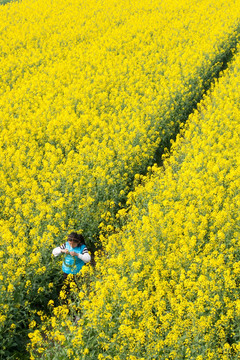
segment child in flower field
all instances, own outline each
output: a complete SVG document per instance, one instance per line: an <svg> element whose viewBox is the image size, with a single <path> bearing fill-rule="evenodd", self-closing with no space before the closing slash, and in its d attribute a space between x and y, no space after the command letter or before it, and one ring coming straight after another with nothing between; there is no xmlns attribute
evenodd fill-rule
<svg viewBox="0 0 240 360"><path fill-rule="evenodd" d="M65 254L62 265L62 269L64 276L65 280L69 274L75 274L79 273L82 268L84 264L90 262L91 257L85 244L84 236L75 232L71 232L68 236L67 242L58 247L54 248L52 252L55 257L63 253Z"/></svg>

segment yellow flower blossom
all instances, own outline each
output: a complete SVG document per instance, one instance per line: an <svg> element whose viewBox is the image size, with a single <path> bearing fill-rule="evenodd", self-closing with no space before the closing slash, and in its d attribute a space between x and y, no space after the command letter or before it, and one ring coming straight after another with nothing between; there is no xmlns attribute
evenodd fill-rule
<svg viewBox="0 0 240 360"><path fill-rule="evenodd" d="M32 329L36 326L36 321L34 320L32 320L29 325L29 328Z"/></svg>
<svg viewBox="0 0 240 360"><path fill-rule="evenodd" d="M29 336L31 357L40 352L51 360L54 345L58 345L59 357L81 357L126 359L163 358L168 359L195 358L214 359L218 356L234 356L239 350L234 320L239 320L238 288L239 284L239 267L237 251L239 247L239 91L239 57L238 50L240 9L236 0L157 1L73 0L25 0L0 6L0 144L1 148L0 169L1 192L0 241L0 320L6 354L22 333L14 334L12 319L21 325L38 315L42 323L37 331L34 326ZM78 285L70 280L71 294L61 288L59 300L70 306L54 306L50 299L55 299L58 286L55 276L60 264L51 254L51 250L78 223L89 245L104 250L94 258L96 267L84 266ZM54 308L50 320L39 306L47 303ZM232 68L217 76L233 54ZM71 319L77 309L81 311L81 321L76 324ZM159 155L170 142L171 148L161 159ZM211 92L204 92L212 81ZM175 137L179 127L180 132L175 141L169 139Z"/></svg>

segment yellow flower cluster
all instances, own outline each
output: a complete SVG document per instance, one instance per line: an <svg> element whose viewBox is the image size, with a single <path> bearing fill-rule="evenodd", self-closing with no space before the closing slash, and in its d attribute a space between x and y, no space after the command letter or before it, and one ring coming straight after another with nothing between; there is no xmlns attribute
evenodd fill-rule
<svg viewBox="0 0 240 360"><path fill-rule="evenodd" d="M4 354L15 345L21 331L42 320L36 309L47 308L50 300L55 300L54 293L58 279L59 263L51 260L52 247L62 242L69 229L78 229L83 231L89 246L93 248L102 222L106 232L112 232L114 228L111 219L126 198L134 180L138 182L148 166L156 161L155 154L159 146L163 148L198 101L211 80L215 76L234 46L238 36L240 11L236 0L211 2L213 0L174 1L141 0L137 1L117 0L25 0L0 6L0 178L0 341ZM112 285L117 278L123 287L122 300L130 297L135 301L134 316L143 316L137 306L136 290L128 290L127 279L112 271L109 286L109 298ZM143 349L145 345L140 337L144 329L144 320L138 332L132 327L130 314L122 324L121 333L129 334ZM135 270L134 281L139 281L147 275L147 267L143 267L142 260L136 258L132 265ZM115 260L121 269L125 254L120 254ZM104 319L112 329L114 322L106 313ZM163 199L165 209L171 206L170 196ZM182 209L180 205L176 221L181 225ZM107 349L106 336L103 331L101 346ZM129 246L129 254L135 257L135 244ZM157 214L159 205L153 202L151 211ZM224 191L224 180L222 190L218 195L218 204ZM224 237L224 228L217 235L219 239ZM217 175L220 168L218 163L214 167ZM146 217L144 226L148 229L149 223ZM62 333L55 337L63 340ZM39 332L35 343L39 345ZM203 186L199 179L199 189ZM114 337L110 345L114 347ZM204 240L204 227L201 234ZM220 225L223 217L218 218Z"/></svg>
<svg viewBox="0 0 240 360"><path fill-rule="evenodd" d="M129 185L136 172L144 171L153 158L159 143L164 144L204 90L205 84L235 40L239 14L235 9L236 1L232 0L227 4L220 0L213 8L209 0L189 4L185 1L176 2L171 0L160 6L158 1L140 1L136 3L106 1L96 5L96 0L86 1L73 0L70 7L68 1L36 1L28 0L21 4L12 4L1 9L1 36L0 103L2 162L1 182L3 186L2 215L20 237L28 234L39 242L46 231L55 238L61 232L80 225L90 237L96 233L102 215L109 210L112 214L129 189Z"/></svg>
<svg viewBox="0 0 240 360"><path fill-rule="evenodd" d="M98 259L96 266L96 278L89 289L87 296L80 301L82 327L76 327L70 334L81 342L80 348L74 341L71 345L66 344L61 354L67 353L70 349L76 358L87 359L110 359L114 360L133 359L154 359L175 360L186 359L223 360L238 359L240 355L240 341L239 334L240 312L239 290L240 276L239 228L240 182L239 142L240 130L239 88L240 76L240 54L238 52L232 65L220 78L189 118L186 127L179 135L172 148L170 156L166 156L163 168L152 167L151 172L138 187L128 197L128 221L126 221L124 211L120 214L125 224L119 232L108 236L106 249L108 256ZM88 356L84 357L84 348L89 350ZM48 341L52 340L49 333Z"/></svg>

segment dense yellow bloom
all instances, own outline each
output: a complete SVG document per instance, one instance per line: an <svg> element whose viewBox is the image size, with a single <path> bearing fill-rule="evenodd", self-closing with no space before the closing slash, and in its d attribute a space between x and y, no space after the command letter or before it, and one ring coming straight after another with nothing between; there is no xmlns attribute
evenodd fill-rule
<svg viewBox="0 0 240 360"><path fill-rule="evenodd" d="M116 347L123 358L141 358L143 353L161 354L167 349L166 357L179 357L178 350L185 347L186 353L180 356L190 357L189 343L183 342L184 335L197 339L199 333L209 345L214 335L211 324L225 303L226 312L218 319L219 341L227 340L238 350L234 335L228 340L234 316L240 312L236 297L238 286L235 280L239 273L234 249L239 245L239 234L235 225L238 219L238 195L239 160L234 151L239 135L239 116L237 84L238 74L236 69L230 86L220 84L214 95L206 96L196 112L190 116L188 128L173 146L173 155L165 161L164 170L152 165L157 160L156 152L159 147L164 148L199 100L209 84L233 49L238 38L240 9L236 0L159 1L95 0L25 0L0 7L0 184L0 247L0 303L1 337L11 347L18 330L11 327L13 315L21 330L23 322L33 324L39 304L48 304L56 289L55 276L59 270L59 263L51 258L51 248L64 238L69 229L80 228L90 246L98 240L98 232L108 259L102 264L101 256L96 256L96 283L79 291L71 282L71 297L76 290L80 309L88 315L82 319L85 329L83 333L68 323L71 314L63 305L53 309L52 331L44 324L44 330L53 341L71 344L73 353L63 346L61 357L97 357L105 351L117 360ZM44 337L36 330L31 337L32 345L42 354ZM95 275L94 271L86 266L82 274L87 278ZM120 210L115 219L114 214L127 198L128 209ZM147 169L153 176L148 182L142 175ZM145 185L127 196L131 189L141 183ZM66 300L67 294L62 289L59 300ZM217 290L223 287L227 291L222 298ZM209 359L215 356L210 350L205 354ZM123 226L123 232L113 233L119 226ZM209 318L203 315L205 309L209 309ZM45 321L44 313L39 312L40 320Z"/></svg>
<svg viewBox="0 0 240 360"><path fill-rule="evenodd" d="M29 338L30 338L32 343L35 344L40 343L42 339L41 335L40 334L39 330L35 330L34 332L29 334Z"/></svg>
<svg viewBox="0 0 240 360"><path fill-rule="evenodd" d="M99 257L96 264L96 277L86 296L76 297L76 302L83 311L82 321L85 325L80 331L81 335L79 339L83 347L88 347L90 356L114 358L116 349L120 358L190 359L222 359L239 358L239 325L240 317L239 308L239 204L240 170L239 153L240 117L239 108L240 55L238 52L229 70L225 72L188 120L186 127L173 143L171 155L166 157L164 169L156 166L128 198L127 221L125 211L120 211L116 219L124 219L122 228L105 238L107 256ZM82 351L77 347L78 329L73 329L71 334L75 353L82 357ZM95 340L88 340L91 333Z"/></svg>

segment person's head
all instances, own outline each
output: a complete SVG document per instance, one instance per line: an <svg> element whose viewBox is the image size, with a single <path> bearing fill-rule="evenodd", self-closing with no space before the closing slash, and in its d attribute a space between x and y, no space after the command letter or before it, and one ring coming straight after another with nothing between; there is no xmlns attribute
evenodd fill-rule
<svg viewBox="0 0 240 360"><path fill-rule="evenodd" d="M82 234L79 234L75 232L71 232L68 236L68 241L69 243L73 248L79 246L83 244L85 244L84 238Z"/></svg>

